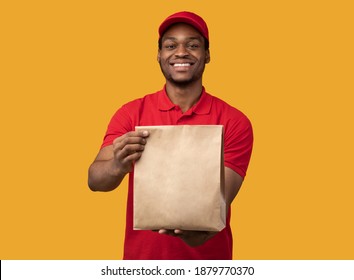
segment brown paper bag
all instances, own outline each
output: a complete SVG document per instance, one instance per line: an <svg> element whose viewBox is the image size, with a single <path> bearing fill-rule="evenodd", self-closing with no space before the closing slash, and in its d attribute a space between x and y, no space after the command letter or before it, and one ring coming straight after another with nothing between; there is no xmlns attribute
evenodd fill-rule
<svg viewBox="0 0 354 280"><path fill-rule="evenodd" d="M150 133L141 158L135 163L134 174L134 229L177 229L186 230L219 231L225 227L226 209L224 195L223 131L223 127L219 125L182 125L180 126L144 126L136 127L136 130L146 130Z"/></svg>

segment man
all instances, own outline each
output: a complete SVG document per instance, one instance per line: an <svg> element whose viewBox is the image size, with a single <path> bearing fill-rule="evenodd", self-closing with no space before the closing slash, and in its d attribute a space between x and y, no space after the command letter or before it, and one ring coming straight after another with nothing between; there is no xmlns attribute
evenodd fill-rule
<svg viewBox="0 0 354 280"><path fill-rule="evenodd" d="M133 182L134 164L143 154L144 146L149 140L147 131L135 132L135 126L154 125L224 125L224 144L226 203L229 208L241 185L247 169L252 149L253 136L251 124L244 114L217 98L207 93L202 85L202 77L205 66L210 60L208 28L203 19L194 13L186 12L180 12L167 17L159 27L159 46L157 58L166 81L164 88L159 91L128 103L121 107L115 114L111 120L100 151L89 169L89 187L95 191L110 191L116 188L121 182L125 175L129 173L129 182L124 259L232 259L232 235L230 225L230 210L228 214L226 228L218 233L195 231L169 230L161 229L157 231L133 231Z"/></svg>

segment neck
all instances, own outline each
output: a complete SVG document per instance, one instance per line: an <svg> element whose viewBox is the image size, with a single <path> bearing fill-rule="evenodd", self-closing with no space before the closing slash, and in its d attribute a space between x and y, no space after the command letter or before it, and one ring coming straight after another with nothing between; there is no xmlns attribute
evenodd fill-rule
<svg viewBox="0 0 354 280"><path fill-rule="evenodd" d="M201 81L198 83L191 84L185 85L185 86L172 83L171 84L168 80L166 83L166 91L168 96L172 102L180 107L183 113L187 111L194 105L198 102L199 99L202 92L202 85Z"/></svg>

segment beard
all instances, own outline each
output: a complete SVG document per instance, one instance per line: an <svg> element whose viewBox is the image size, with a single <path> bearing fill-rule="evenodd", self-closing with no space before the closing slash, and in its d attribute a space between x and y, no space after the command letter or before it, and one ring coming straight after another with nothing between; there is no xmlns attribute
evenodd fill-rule
<svg viewBox="0 0 354 280"><path fill-rule="evenodd" d="M187 87L197 81L201 79L205 68L205 64L203 64L203 66L198 72L187 78L182 79L178 79L174 78L172 74L162 66L161 62L159 62L160 68L166 80L167 81L176 86L184 88Z"/></svg>

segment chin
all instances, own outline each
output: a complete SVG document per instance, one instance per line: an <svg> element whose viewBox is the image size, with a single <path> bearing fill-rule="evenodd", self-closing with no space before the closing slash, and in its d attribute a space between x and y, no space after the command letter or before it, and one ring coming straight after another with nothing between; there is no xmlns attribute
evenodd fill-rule
<svg viewBox="0 0 354 280"><path fill-rule="evenodd" d="M173 79L169 80L169 81L177 86L180 86L185 87L194 83L196 81L192 80L176 80Z"/></svg>
<svg viewBox="0 0 354 280"><path fill-rule="evenodd" d="M168 80L168 81L177 85L187 85L192 84L199 80L199 79L193 77L189 78L180 78L180 79L172 77L170 77L166 79Z"/></svg>

